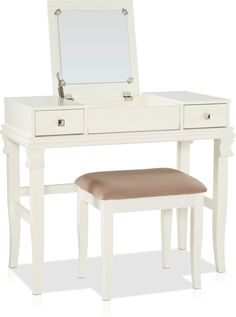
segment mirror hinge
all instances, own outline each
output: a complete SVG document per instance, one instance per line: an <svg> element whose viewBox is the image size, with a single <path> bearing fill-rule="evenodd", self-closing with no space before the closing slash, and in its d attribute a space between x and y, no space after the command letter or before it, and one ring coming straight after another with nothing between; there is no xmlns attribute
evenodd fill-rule
<svg viewBox="0 0 236 317"><path fill-rule="evenodd" d="M58 80L58 94L61 99L65 99L67 100L74 101L74 99L71 93L69 93L65 94L64 89L64 88L66 85L66 84L65 80L61 77L59 71L56 75L56 76Z"/></svg>
<svg viewBox="0 0 236 317"><path fill-rule="evenodd" d="M62 12L60 8L58 9L53 13L58 16L62 13Z"/></svg>
<svg viewBox="0 0 236 317"><path fill-rule="evenodd" d="M128 10L124 8L122 10L122 14L124 15L128 15Z"/></svg>

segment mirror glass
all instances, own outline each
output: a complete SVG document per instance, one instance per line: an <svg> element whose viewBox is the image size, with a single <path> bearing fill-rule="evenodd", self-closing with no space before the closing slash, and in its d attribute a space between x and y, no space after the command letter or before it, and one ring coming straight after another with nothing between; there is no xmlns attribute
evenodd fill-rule
<svg viewBox="0 0 236 317"><path fill-rule="evenodd" d="M103 83L119 83L126 82L131 76L130 54L129 47L128 25L127 12L112 10L97 11L93 10L82 10L80 11L63 11L58 16L58 20L61 62L62 76L67 84L80 84Z"/></svg>

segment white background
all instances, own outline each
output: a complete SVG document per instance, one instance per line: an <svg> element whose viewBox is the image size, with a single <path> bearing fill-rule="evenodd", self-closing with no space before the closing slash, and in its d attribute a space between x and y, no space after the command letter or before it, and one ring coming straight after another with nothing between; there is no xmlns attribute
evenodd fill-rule
<svg viewBox="0 0 236 317"><path fill-rule="evenodd" d="M226 254L227 274L215 274L211 234L211 211L205 209L204 222L202 291L193 291L190 282L188 253L174 250L172 269L165 271L160 268L160 225L159 212L136 213L116 215L115 224L114 253L123 255L115 257L114 298L110 303L103 302L100 297L100 245L100 222L99 213L95 210L90 211L89 251L91 271L89 280L76 280L76 261L77 253L76 230L76 207L74 195L51 196L46 198L45 225L45 292L42 296L32 297L29 286L25 284L30 278L31 248L29 227L22 222L22 233L19 269L15 272L8 270L8 221L6 201L6 181L5 158L2 153L0 160L1 203L0 240L0 314L6 316L20 315L29 316L104 316L108 317L125 316L199 316L204 314L236 316L235 303L236 261L235 240L236 236L235 223L235 158L230 158L229 171L229 202L226 241ZM232 99L231 114L231 126L235 123L236 81L236 54L235 35L236 25L234 0L148 0L142 1L134 0L135 17L141 91L188 90ZM47 14L46 0L1 0L0 33L1 44L0 73L0 123L4 121L4 96L31 96L52 94ZM176 144L164 144L112 146L48 150L46 156L45 183L71 182L82 173L95 170L135 168L164 166L175 167ZM208 142L195 142L191 149L191 174L197 177L207 184L211 195L212 167L212 144ZM22 150L22 183L27 185L28 179L24 168L25 154ZM176 250L176 223L174 217L172 247Z"/></svg>

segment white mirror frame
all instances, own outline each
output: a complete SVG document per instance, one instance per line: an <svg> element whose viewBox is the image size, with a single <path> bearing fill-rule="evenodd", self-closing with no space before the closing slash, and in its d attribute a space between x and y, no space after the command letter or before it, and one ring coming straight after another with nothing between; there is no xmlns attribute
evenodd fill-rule
<svg viewBox="0 0 236 317"><path fill-rule="evenodd" d="M133 96L139 96L139 88L138 73L136 49L134 22L132 0L94 0L90 1L86 0L60 1L54 0L49 0L48 3L49 25L51 50L52 78L53 82L53 93L58 96L58 81L56 74L61 72L60 50L58 25L57 16L55 13L57 9L66 10L122 10L124 7L127 11L129 39L130 52L131 72L133 80L132 83L120 83L90 84L66 85L64 88L65 94L72 94L73 98L78 101L83 97L107 97L122 96L124 91L125 92L129 91Z"/></svg>

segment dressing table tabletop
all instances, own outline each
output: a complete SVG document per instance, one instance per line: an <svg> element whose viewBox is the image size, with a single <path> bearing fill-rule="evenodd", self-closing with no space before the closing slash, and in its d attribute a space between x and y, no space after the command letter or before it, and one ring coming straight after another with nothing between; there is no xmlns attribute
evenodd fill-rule
<svg viewBox="0 0 236 317"><path fill-rule="evenodd" d="M163 93L145 93L141 96L134 96L130 102L121 97L88 98L83 97L78 102L59 98L55 96L41 97L33 97L5 98L5 122L2 132L5 136L24 146L41 148L85 145L131 143L190 140L197 139L213 139L232 138L233 129L229 127L230 114L229 109L229 101L225 99L187 92L167 92Z"/></svg>

